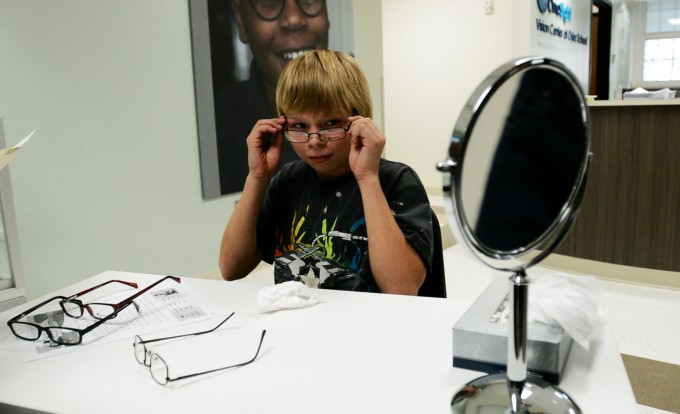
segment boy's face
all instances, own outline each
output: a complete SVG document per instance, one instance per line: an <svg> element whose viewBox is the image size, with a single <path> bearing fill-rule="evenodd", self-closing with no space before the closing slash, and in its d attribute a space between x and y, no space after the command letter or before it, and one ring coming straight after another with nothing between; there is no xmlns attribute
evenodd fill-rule
<svg viewBox="0 0 680 414"><path fill-rule="evenodd" d="M314 17L307 16L300 8L295 0L283 0L283 9L279 17L273 20L266 20L258 15L248 0L240 0L238 6L233 2L241 42L249 44L255 62L262 72L268 85L275 88L279 76L285 65L302 51L314 49L328 49L328 32L330 25L325 4L320 12Z"/></svg>
<svg viewBox="0 0 680 414"><path fill-rule="evenodd" d="M301 159L313 168L321 179L339 177L351 172L349 164L349 155L352 141L347 133L343 139L329 142L319 140L317 134L313 134L307 143L289 143ZM315 133L322 129L335 128L345 128L349 126L348 117L352 114L286 114L287 124L285 129Z"/></svg>

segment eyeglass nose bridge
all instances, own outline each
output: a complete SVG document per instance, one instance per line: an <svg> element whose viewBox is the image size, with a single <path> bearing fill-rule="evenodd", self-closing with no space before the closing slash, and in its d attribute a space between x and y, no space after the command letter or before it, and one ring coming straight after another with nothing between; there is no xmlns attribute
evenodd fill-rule
<svg viewBox="0 0 680 414"><path fill-rule="evenodd" d="M316 132L307 132L307 143L311 142L313 137L311 136L316 135L317 140L324 143L331 142L332 142L332 138L328 137L329 138L324 138L320 133L324 130L320 130Z"/></svg>

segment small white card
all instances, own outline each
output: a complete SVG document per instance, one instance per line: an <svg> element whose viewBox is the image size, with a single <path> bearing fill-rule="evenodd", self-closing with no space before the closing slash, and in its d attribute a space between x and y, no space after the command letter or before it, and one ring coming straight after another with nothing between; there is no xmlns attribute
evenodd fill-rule
<svg viewBox="0 0 680 414"><path fill-rule="evenodd" d="M37 128L27 136L14 146L0 150L0 170L7 166L12 159L17 155L19 151L30 139L34 135L37 130Z"/></svg>

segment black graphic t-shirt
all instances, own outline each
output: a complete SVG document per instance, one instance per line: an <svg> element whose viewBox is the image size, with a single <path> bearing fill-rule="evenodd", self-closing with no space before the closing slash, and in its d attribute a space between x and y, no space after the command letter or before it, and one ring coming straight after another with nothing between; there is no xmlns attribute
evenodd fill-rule
<svg viewBox="0 0 680 414"><path fill-rule="evenodd" d="M301 281L310 287L375 292L380 291L373 277L370 267L365 218L360 190L352 173L330 181L319 181L314 170L302 161L294 161L282 167L272 180L266 194L258 221L258 244L266 262L275 264L275 283L292 280ZM430 270L433 244L431 211L425 190L416 173L406 165L381 159L379 174L381 185L397 223L407 239L421 257L426 268Z"/></svg>

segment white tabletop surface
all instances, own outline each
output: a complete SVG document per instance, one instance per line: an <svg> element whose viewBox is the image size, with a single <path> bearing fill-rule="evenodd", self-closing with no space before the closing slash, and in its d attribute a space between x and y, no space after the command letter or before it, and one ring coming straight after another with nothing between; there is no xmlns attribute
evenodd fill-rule
<svg viewBox="0 0 680 414"><path fill-rule="evenodd" d="M226 330L166 345L169 366L190 370L207 362L217 366L229 356L228 339L239 335L251 342L260 330L267 329L261 353L255 362L244 367L161 386L154 382L147 369L136 362L133 355L132 338L84 348L53 357L27 362L22 359L19 342L7 328L7 320L42 299L38 299L0 314L0 412L31 412L16 407L55 413L131 413L142 412L165 413L266 413L270 412L323 413L450 413L450 398L461 386L483 374L452 367L452 328L472 302L460 299L441 299L319 290L308 290L308 294L322 300L320 304L307 308L262 314L257 311L257 291L263 287L243 281L231 282L183 278L183 282L197 290L226 314L236 311ZM570 394L586 413L635 413L635 400L620 356L609 334L606 319L602 316L589 352L573 346L560 388ZM56 292L70 294L113 278L140 282L141 289L159 276L117 272L106 272ZM163 332L159 336L213 327L215 319Z"/></svg>

